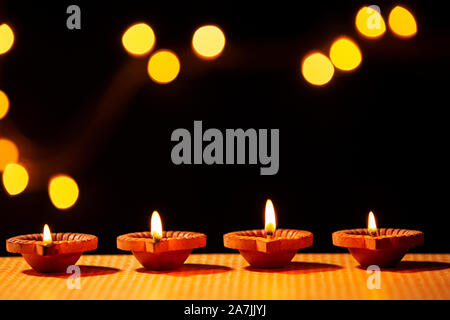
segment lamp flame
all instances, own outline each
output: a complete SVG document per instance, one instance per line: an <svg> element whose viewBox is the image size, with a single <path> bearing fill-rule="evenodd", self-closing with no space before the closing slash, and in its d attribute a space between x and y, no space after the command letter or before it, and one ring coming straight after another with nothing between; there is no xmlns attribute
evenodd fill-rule
<svg viewBox="0 0 450 320"><path fill-rule="evenodd" d="M43 230L43 241L44 245L48 245L52 244L52 236L48 225L46 223Z"/></svg>
<svg viewBox="0 0 450 320"><path fill-rule="evenodd" d="M370 211L368 218L368 231L370 235L377 235L377 228L375 219L374 215L372 211Z"/></svg>
<svg viewBox="0 0 450 320"><path fill-rule="evenodd" d="M268 235L270 235L274 233L276 228L276 220L274 207L272 202L269 198L266 203L265 210L265 230Z"/></svg>
<svg viewBox="0 0 450 320"><path fill-rule="evenodd" d="M151 232L153 239L158 240L160 240L162 237L162 224L160 216L158 212L156 211L155 210L152 214L151 219Z"/></svg>

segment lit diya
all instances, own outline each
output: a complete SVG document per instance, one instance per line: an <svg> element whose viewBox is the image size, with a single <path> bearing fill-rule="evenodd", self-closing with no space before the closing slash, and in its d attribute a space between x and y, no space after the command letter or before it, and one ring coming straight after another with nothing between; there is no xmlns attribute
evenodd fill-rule
<svg viewBox="0 0 450 320"><path fill-rule="evenodd" d="M96 236L87 234L77 233L51 233L48 224L44 226L43 234L31 234L18 236L8 239L6 243L6 248L8 252L21 254L29 265L36 271L40 273L57 273L66 272L68 266L74 265L85 251L95 250L97 248L98 240Z"/></svg>
<svg viewBox="0 0 450 320"><path fill-rule="evenodd" d="M163 231L161 219L157 211L154 211L151 218L151 232L139 232L126 234L122 235L117 238L117 247L122 250L131 251L136 258L146 269L155 270L164 270L177 268L183 264L190 254L193 249L206 246L206 235L201 233L181 231Z"/></svg>
<svg viewBox="0 0 450 320"><path fill-rule="evenodd" d="M272 201L268 198L265 208L265 230L251 230L232 232L224 235L224 245L225 247L239 250L241 254L250 265L257 268L277 268L285 266L291 261L299 249L311 246L313 242L313 234L309 231L289 229L276 229L275 211Z"/></svg>
<svg viewBox="0 0 450 320"><path fill-rule="evenodd" d="M332 234L332 238L334 246L346 247L354 258L359 262L361 266L366 267L372 265L376 265L380 267L392 267L399 263L411 246L423 245L424 241L424 236L423 232L414 230L386 228L377 228L373 212L371 211L368 218L368 229L353 229L337 231Z"/></svg>

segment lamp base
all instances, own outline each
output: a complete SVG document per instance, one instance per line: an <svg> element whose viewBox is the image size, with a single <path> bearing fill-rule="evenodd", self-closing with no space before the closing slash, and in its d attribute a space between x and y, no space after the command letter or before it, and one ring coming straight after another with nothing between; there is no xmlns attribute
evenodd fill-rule
<svg viewBox="0 0 450 320"><path fill-rule="evenodd" d="M257 251L243 250L239 250L241 254L244 258L252 267L259 268L280 268L284 267L289 264L295 255L298 250L282 251L274 252L270 253L266 253Z"/></svg>
<svg viewBox="0 0 450 320"><path fill-rule="evenodd" d="M192 250L178 250L174 251L170 251L157 253L153 253L140 251L132 251L133 254L143 267L150 270L168 270L177 268L184 264L185 260L187 259L190 254Z"/></svg>
<svg viewBox="0 0 450 320"><path fill-rule="evenodd" d="M22 253L22 255L26 261L36 272L43 273L66 273L68 267L76 264L80 257L81 257L82 253L61 254L44 256L36 254L28 254Z"/></svg>
<svg viewBox="0 0 450 320"><path fill-rule="evenodd" d="M398 264L410 248L399 248L391 247L393 248L388 248L376 250L367 249L363 248L348 248L349 251L354 258L359 262L362 267L367 267L371 265L375 265L386 268L393 267Z"/></svg>

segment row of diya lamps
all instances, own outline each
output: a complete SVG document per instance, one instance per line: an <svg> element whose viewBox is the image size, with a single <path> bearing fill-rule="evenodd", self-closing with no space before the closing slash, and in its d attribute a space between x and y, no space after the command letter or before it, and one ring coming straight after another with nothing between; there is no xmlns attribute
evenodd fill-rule
<svg viewBox="0 0 450 320"><path fill-rule="evenodd" d="M277 229L274 207L270 199L266 201L265 214L265 229L240 231L224 234L224 247L238 249L247 262L253 267L260 268L279 268L288 265L299 249L312 246L313 240L313 234L309 231L289 229ZM206 246L206 235L201 233L181 231L163 231L159 214L155 210L151 218L151 231L131 233L118 236L117 241L117 247L122 250L131 251L136 258L146 269L155 270L165 270L177 268L183 264L193 249ZM374 216L370 211L367 228L343 230L332 233L333 245L347 248L353 257L363 266L376 265L380 267L393 267L401 260L411 246L422 245L424 241L424 236L423 232L413 230L384 228L377 228ZM31 267L36 271L42 273L65 272L68 266L73 265L78 261L83 252L97 249L98 238L94 235L75 233L51 233L46 224L42 234L33 234L17 236L7 240L7 251L14 253L20 253Z"/></svg>

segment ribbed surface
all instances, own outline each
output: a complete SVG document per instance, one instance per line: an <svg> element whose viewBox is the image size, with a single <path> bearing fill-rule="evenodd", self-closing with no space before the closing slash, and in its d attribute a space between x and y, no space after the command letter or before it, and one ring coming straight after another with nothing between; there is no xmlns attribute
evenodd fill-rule
<svg viewBox="0 0 450 320"><path fill-rule="evenodd" d="M277 229L273 235L274 238L295 239L299 239L304 237L308 237L312 234L308 231L299 230L291 229ZM228 233L228 235L247 237L264 237L267 235L265 230L261 229L257 229L253 230L249 230L239 231Z"/></svg>
<svg viewBox="0 0 450 320"><path fill-rule="evenodd" d="M392 247L399 248L408 248L412 246L422 245L424 242L424 233L420 231L404 229L381 228L377 230L377 236L369 235L368 229L364 229L352 229L336 231L332 235L333 244L337 246L352 248L365 248L370 250L392 248Z"/></svg>
<svg viewBox="0 0 450 320"><path fill-rule="evenodd" d="M51 255L54 254L63 254L84 252L97 249L98 238L93 235L77 233L53 233L52 236L53 244L46 249L47 254ZM42 234L29 234L27 235L22 235L10 238L6 241L6 248L8 252L27 254L36 254L39 250L43 251Z"/></svg>
<svg viewBox="0 0 450 320"><path fill-rule="evenodd" d="M176 238L191 239L200 237L204 237L204 234L194 232L182 231L163 231L162 237L165 238ZM120 238L125 239L152 239L153 237L151 233L152 232L134 232L136 233L131 233L119 236Z"/></svg>
<svg viewBox="0 0 450 320"><path fill-rule="evenodd" d="M298 254L290 266L280 270L261 270L249 268L241 256L237 254L193 254L188 259L186 264L179 270L160 272L144 270L132 255L84 255L77 264L81 266L82 277L80 290L68 289L68 274L44 276L33 272L21 257L0 258L0 299L450 299L450 254L408 254L396 269L382 270L380 277L381 289L370 290L367 286L368 278L372 275L361 269L349 254Z"/></svg>
<svg viewBox="0 0 450 320"><path fill-rule="evenodd" d="M152 252L161 252L192 249L202 247L206 245L206 235L201 233L184 231L163 231L162 237L158 244L154 242L152 234L149 232L140 232L124 234L117 237L117 249L139 252L143 251Z"/></svg>
<svg viewBox="0 0 450 320"><path fill-rule="evenodd" d="M52 233L52 240L55 241L88 241L93 239L96 237L91 235L78 233ZM31 234L14 237L8 240L9 241L15 243L30 243L34 241L42 241L43 234L39 233L40 234Z"/></svg>
<svg viewBox="0 0 450 320"><path fill-rule="evenodd" d="M416 236L416 235L421 233L420 231L404 229L386 228L379 228L378 230L377 228L378 234L378 236ZM369 235L369 232L367 228L362 228L358 229L355 229L343 230L344 233L352 235Z"/></svg>

